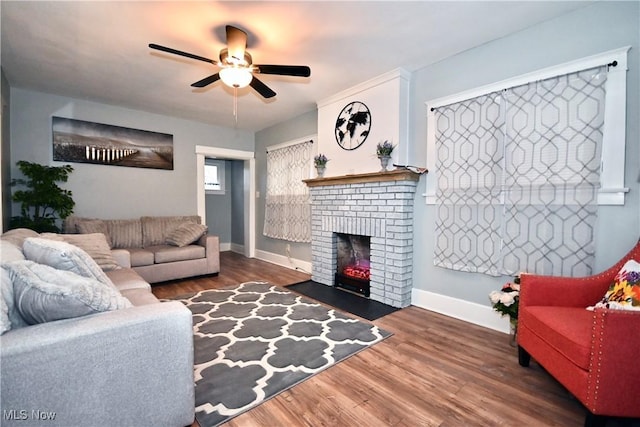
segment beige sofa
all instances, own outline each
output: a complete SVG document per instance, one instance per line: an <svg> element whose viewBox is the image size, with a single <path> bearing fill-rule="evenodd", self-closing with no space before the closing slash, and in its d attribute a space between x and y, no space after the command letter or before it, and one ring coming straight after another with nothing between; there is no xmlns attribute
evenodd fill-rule
<svg viewBox="0 0 640 427"><path fill-rule="evenodd" d="M194 418L193 338L191 312L179 301L159 302L151 292L151 286L131 269L117 265L118 256L113 257L102 234L75 236L74 243L85 247L87 251L62 239L60 235L40 234L24 228L6 232L0 239L1 266L0 271L0 411L3 415L1 426L45 425L50 426L183 426L191 424Z"/></svg>
<svg viewBox="0 0 640 427"><path fill-rule="evenodd" d="M201 225L200 216L144 216L134 219L102 219L71 216L65 219L63 226L64 233L74 234L79 233L104 233L112 249L125 251L115 251L121 264L129 266L149 283L154 283L202 275L216 274L220 271L219 252L219 237L206 234L206 227ZM199 236L193 241L188 241L195 236Z"/></svg>

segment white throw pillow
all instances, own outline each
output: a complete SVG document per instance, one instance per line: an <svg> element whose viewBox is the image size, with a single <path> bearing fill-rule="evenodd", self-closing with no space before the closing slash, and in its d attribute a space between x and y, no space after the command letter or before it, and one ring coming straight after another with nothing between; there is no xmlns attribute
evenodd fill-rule
<svg viewBox="0 0 640 427"><path fill-rule="evenodd" d="M8 268L6 268L6 264L4 264L0 269L0 290L1 298L4 302L7 308L8 321L10 325L10 329L17 329L28 325L19 312L15 304L13 285Z"/></svg>
<svg viewBox="0 0 640 427"><path fill-rule="evenodd" d="M8 315L9 309L3 297L0 295L0 335L4 334L7 331L11 329L11 323Z"/></svg>
<svg viewBox="0 0 640 427"><path fill-rule="evenodd" d="M60 270L30 261L17 261L7 265L14 287L14 295L16 307L26 322L30 324L34 324L81 316L130 307L131 303L116 290L92 278L84 277L70 271Z"/></svg>
<svg viewBox="0 0 640 427"><path fill-rule="evenodd" d="M0 260L2 263L16 261L25 259L24 255L22 251L19 246L18 246L10 240L0 239Z"/></svg>
<svg viewBox="0 0 640 427"><path fill-rule="evenodd" d="M109 271L121 268L113 256L108 242L104 234L100 233L76 234L41 233L40 237L52 240L64 241L80 248L86 252L100 267L104 271Z"/></svg>
<svg viewBox="0 0 640 427"><path fill-rule="evenodd" d="M110 286L115 290L115 286L98 265L85 251L78 247L66 242L46 239L42 238L28 238L24 240L23 251L26 259L50 266L56 269L70 271L75 273L84 277L93 278L100 282Z"/></svg>

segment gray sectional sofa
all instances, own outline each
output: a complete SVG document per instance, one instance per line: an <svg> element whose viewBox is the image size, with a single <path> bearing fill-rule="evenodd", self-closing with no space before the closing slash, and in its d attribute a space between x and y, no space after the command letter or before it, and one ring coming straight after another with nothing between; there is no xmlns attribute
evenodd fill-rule
<svg viewBox="0 0 640 427"><path fill-rule="evenodd" d="M154 283L196 276L214 274L220 272L219 249L219 237L206 234L206 227L200 224L201 220L199 216L144 216L133 219L102 219L71 216L65 219L63 229L65 233L104 233L112 249L124 249L128 253L121 253L121 263L131 267L149 283Z"/></svg>
<svg viewBox="0 0 640 427"><path fill-rule="evenodd" d="M117 264L126 251L111 251L103 234L94 233L81 236L39 235L32 230L20 229L7 232L0 239L1 268L0 329L0 409L3 426L181 426L190 425L194 418L193 338L191 313L181 302L159 302L152 293L150 285L134 269Z"/></svg>

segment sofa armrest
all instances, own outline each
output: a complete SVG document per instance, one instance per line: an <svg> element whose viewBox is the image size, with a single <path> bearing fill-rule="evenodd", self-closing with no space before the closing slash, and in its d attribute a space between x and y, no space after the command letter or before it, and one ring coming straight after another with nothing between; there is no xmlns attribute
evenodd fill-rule
<svg viewBox="0 0 640 427"><path fill-rule="evenodd" d="M115 259L119 266L123 268L131 268L131 259L130 252L125 249L112 249L111 251L112 255Z"/></svg>
<svg viewBox="0 0 640 427"><path fill-rule="evenodd" d="M207 261L207 271L211 273L216 273L220 271L220 264L219 257L220 255L219 238L218 236L205 234L198 240L197 244L201 246L205 247L205 254Z"/></svg>
<svg viewBox="0 0 640 427"><path fill-rule="evenodd" d="M587 400L587 408L597 414L619 413L631 417L640 417L640 405L638 405L638 396L640 396L640 366L637 362L640 356L640 311L602 309L598 307L595 311Z"/></svg>
<svg viewBox="0 0 640 427"><path fill-rule="evenodd" d="M83 317L30 326L11 331L0 337L1 393L1 408L3 412L15 410L18 415L27 414L30 425L40 425L31 418L33 411L55 413L55 419L45 421L42 425L114 425L184 426L192 423L194 411L193 342L191 312L179 302L169 302L141 306ZM3 425L25 425L24 420L10 420L3 418Z"/></svg>

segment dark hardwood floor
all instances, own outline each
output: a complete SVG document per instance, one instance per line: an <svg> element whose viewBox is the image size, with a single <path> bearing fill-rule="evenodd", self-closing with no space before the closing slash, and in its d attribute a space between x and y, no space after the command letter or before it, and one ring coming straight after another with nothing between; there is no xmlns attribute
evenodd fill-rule
<svg viewBox="0 0 640 427"><path fill-rule="evenodd" d="M391 337L312 377L225 424L229 427L266 426L430 426L583 426L586 411L566 390L533 361L529 369L518 366L516 349L510 346L507 335L412 306L371 322L393 333ZM307 274L224 251L221 255L221 271L218 276L199 278L154 285L153 292L158 298L169 298L195 291L229 286L248 281L259 280L283 286L310 279Z"/></svg>

